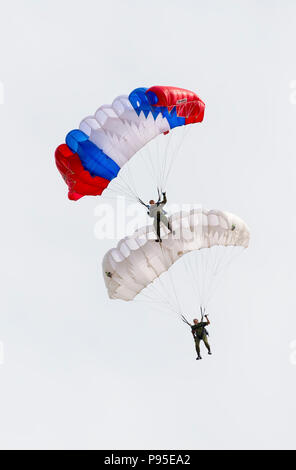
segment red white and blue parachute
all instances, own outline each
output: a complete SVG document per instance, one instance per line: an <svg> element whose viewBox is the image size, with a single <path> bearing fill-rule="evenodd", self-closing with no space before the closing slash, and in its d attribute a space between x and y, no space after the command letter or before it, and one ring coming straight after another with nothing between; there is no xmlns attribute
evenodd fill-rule
<svg viewBox="0 0 296 470"><path fill-rule="evenodd" d="M94 115L83 119L78 129L74 129L68 133L65 139L66 143L62 144L56 149L55 158L57 167L69 188L68 197L72 200L77 200L86 195L101 195L112 180L116 178L122 167L145 145L160 134L167 134L171 129L189 124L201 122L204 116L205 104L194 92L180 88L164 86L154 86L150 88L137 88L128 95L118 96L111 105L104 105L99 108Z"/></svg>

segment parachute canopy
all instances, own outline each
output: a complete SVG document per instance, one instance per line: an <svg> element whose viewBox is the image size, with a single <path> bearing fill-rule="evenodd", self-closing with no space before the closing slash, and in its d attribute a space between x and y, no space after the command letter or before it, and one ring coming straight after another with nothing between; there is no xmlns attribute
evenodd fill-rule
<svg viewBox="0 0 296 470"><path fill-rule="evenodd" d="M173 128L190 124L201 122L204 116L205 104L194 92L180 88L164 86L154 86L150 88L137 88L128 95L118 96L111 105L102 105L93 116L89 116L82 120L78 129L71 130L66 137L66 143L62 144L56 149L55 158L57 167L69 188L68 197L72 200L77 200L86 195L101 195L111 182L118 174L120 170L131 158L137 152L150 141L159 135L168 133Z"/></svg>
<svg viewBox="0 0 296 470"><path fill-rule="evenodd" d="M153 284L157 277L161 279L161 275L171 270L172 266L182 257L190 259L191 254L195 252L207 256L206 263L203 257L194 258L195 267L190 265L194 289L198 288L198 282L202 286L202 290L210 290L213 278L217 273L219 263L226 258L224 250L220 259L214 257L212 251L216 247L225 249L239 247L244 248L248 246L250 235L248 227L240 218L230 213L217 210L194 209L189 212L181 212L171 215L170 220L174 233L169 233L163 226L162 243L155 243L155 234L153 226L147 226L137 230L134 234L119 241L117 247L108 251L103 260L103 275L110 299L120 299L129 301L133 299L146 288ZM205 306L208 292L201 292L201 305ZM194 276L194 268L196 268L196 280Z"/></svg>

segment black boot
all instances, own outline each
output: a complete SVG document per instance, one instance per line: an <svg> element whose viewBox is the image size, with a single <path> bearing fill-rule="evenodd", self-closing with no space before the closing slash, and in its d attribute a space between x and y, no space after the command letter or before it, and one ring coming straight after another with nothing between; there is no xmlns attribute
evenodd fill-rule
<svg viewBox="0 0 296 470"><path fill-rule="evenodd" d="M196 360L201 360L203 358L201 356L197 356Z"/></svg>

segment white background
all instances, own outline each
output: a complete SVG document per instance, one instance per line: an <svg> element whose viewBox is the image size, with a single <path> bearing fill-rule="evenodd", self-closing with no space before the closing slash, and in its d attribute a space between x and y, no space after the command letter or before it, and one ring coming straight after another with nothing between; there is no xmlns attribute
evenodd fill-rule
<svg viewBox="0 0 296 470"><path fill-rule="evenodd" d="M243 449L295 448L295 398L296 368L292 342L296 339L295 294L296 106L292 88L295 84L296 4L292 0L226 1L169 0L155 1L23 1L1 2L0 27L0 77L4 90L4 102L0 105L1 165L1 288L0 338L5 353L0 368L0 448ZM115 241L98 241L94 235L96 198L85 198L76 204L66 199L67 190L54 165L54 148L63 142L66 133L100 105L137 87L157 84L179 86L196 91L206 103L205 121L188 139L167 188L173 202L195 202L236 213L250 225L252 239L250 247L231 268L211 307L211 341L214 355L196 363L192 338L184 325L176 319L134 303L122 303L108 300L100 269L102 257Z"/></svg>

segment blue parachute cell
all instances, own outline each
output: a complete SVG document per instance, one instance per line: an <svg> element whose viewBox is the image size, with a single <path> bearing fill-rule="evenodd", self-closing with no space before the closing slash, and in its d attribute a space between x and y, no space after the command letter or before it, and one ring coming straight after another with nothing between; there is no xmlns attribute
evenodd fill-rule
<svg viewBox="0 0 296 470"><path fill-rule="evenodd" d="M90 141L88 136L83 132L77 129L76 129L69 132L66 137L66 143L73 152L78 154L84 168L93 176L99 176L106 179L111 180L116 177L121 168L98 147Z"/></svg>

